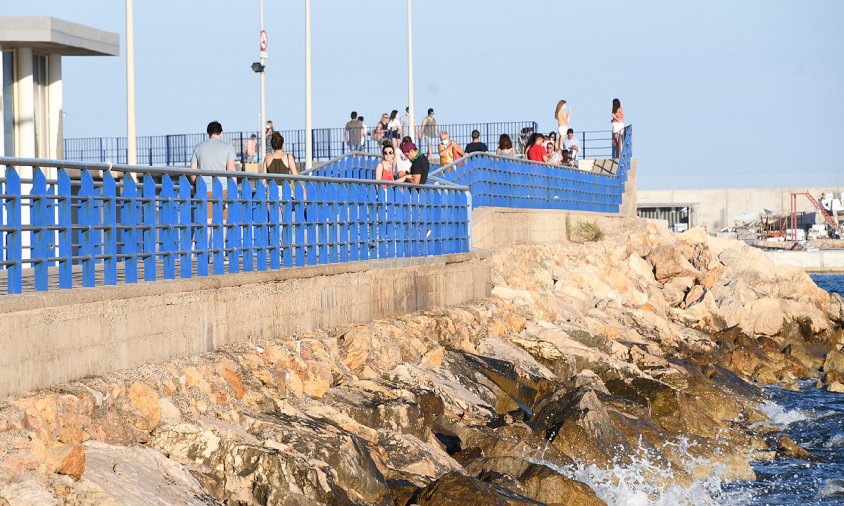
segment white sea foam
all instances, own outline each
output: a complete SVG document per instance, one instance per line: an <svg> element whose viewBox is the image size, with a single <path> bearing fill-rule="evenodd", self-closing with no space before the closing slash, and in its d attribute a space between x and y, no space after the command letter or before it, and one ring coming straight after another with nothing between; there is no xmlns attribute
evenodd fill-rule
<svg viewBox="0 0 844 506"><path fill-rule="evenodd" d="M818 497L821 498L844 497L844 479L833 478L826 481L823 486L818 493Z"/></svg>
<svg viewBox="0 0 844 506"><path fill-rule="evenodd" d="M844 433L839 433L832 436L828 441L824 443L824 447L829 448L844 448Z"/></svg>
<svg viewBox="0 0 844 506"><path fill-rule="evenodd" d="M770 419L771 423L782 428L795 422L806 420L809 418L802 412L797 410L787 410L774 402L769 400L766 400L759 404L758 409Z"/></svg>
<svg viewBox="0 0 844 506"><path fill-rule="evenodd" d="M657 456L640 444L636 452L627 463L622 463L617 459L609 469L578 463L575 468L561 469L551 465L560 472L590 486L598 496L609 505L632 506L660 506L742 504L749 502L752 496L748 490L727 491L723 488L726 481L724 468L708 459L696 458L688 455L687 450L691 445L684 439L678 442L665 444L676 446L679 454L687 455L682 464L683 472L696 476L706 475L685 486L676 484L674 470L664 464L659 464Z"/></svg>

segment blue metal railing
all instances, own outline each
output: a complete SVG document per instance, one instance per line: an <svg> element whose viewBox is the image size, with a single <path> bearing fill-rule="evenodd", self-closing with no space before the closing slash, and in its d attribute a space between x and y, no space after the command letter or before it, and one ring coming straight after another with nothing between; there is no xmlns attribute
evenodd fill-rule
<svg viewBox="0 0 844 506"><path fill-rule="evenodd" d="M0 257L7 294L21 293L31 283L35 290L113 285L120 280L128 283L202 276L361 260L436 255L470 250L468 188L453 185L421 186L382 181L176 169L138 166L115 166L34 159L0 158L6 172L0 179ZM46 168L57 168L54 181L45 176ZM79 178L72 177L71 169L79 170Z"/></svg>
<svg viewBox="0 0 844 506"><path fill-rule="evenodd" d="M153 136L141 136L137 138L138 163L148 165L189 166L194 147L208 137L202 133ZM128 159L126 137L105 137L101 138L69 138L64 140L64 158L69 161L126 164ZM538 131L537 122L523 121L518 122L497 122L436 125L438 131L446 130L455 141L464 146L471 141L471 131L477 129L481 134L481 141L485 142L492 152L497 147L499 136L504 133L510 135L514 146L518 148L523 130ZM379 141L374 137L375 127L368 127L370 135L359 146L346 143L344 128L332 128L314 129L312 134L314 160L330 160L357 150L374 153L380 153ZM581 158L594 158L609 157L611 149L611 134L609 130L578 132L577 137L581 147ZM223 139L234 147L241 163L250 161L247 156L247 145L252 135L256 135L256 152L261 161L263 152L260 146L260 132L254 131L223 132ZM285 150L293 155L296 160L303 161L305 157L305 130L280 130L285 140ZM419 145L426 150L429 142L433 143L432 153L436 154L437 138L432 139L425 137ZM422 128L417 126L418 134Z"/></svg>
<svg viewBox="0 0 844 506"><path fill-rule="evenodd" d="M624 129L622 155L618 160L614 174L603 174L583 171L578 169L499 156L487 153L473 153L441 168L432 171L429 176L469 187L472 198L472 207L505 207L589 211L607 213L619 213L632 154L632 125Z"/></svg>

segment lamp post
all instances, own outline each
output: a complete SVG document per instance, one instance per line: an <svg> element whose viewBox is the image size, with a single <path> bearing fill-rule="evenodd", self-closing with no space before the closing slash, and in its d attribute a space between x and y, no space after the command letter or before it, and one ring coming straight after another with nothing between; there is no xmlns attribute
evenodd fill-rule
<svg viewBox="0 0 844 506"><path fill-rule="evenodd" d="M407 24L408 78L408 102L409 112L409 133L419 144L419 139L416 139L415 130L414 100L413 65L412 36L412 0L407 0Z"/></svg>
<svg viewBox="0 0 844 506"><path fill-rule="evenodd" d="M133 18L133 0L126 0L126 37L127 59L126 70L127 68L127 161L129 165L137 165L136 125L135 92L134 57L134 41Z"/></svg>
<svg viewBox="0 0 844 506"><path fill-rule="evenodd" d="M259 62L260 94L260 145L256 147L256 155L260 164L265 156L266 144L266 131L265 127L266 123L265 108L265 74L264 70L267 45L267 36L264 27L264 0L259 0L260 46ZM253 71L256 68L253 64Z"/></svg>
<svg viewBox="0 0 844 506"><path fill-rule="evenodd" d="M311 103L311 21L310 0L305 0L305 18L306 23L305 34L306 38L305 45L305 80L306 84L305 105L306 110L305 133L305 169L311 169L313 164L312 142Z"/></svg>

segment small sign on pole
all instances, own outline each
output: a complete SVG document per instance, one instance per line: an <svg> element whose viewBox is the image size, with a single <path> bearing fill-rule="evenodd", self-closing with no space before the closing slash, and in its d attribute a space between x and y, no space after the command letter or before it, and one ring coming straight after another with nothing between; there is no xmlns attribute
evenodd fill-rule
<svg viewBox="0 0 844 506"><path fill-rule="evenodd" d="M260 34L260 49L262 53L266 52L268 45L268 36L266 30L261 29Z"/></svg>

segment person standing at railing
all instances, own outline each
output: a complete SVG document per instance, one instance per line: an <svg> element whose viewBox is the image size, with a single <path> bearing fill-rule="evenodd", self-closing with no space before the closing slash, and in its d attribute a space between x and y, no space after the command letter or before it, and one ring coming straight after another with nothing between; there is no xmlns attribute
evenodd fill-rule
<svg viewBox="0 0 844 506"><path fill-rule="evenodd" d="M390 111L391 112L387 126L387 129L389 134L389 138L394 147L398 150L399 142L402 136L401 131L401 124L399 119L397 110Z"/></svg>
<svg viewBox="0 0 844 506"><path fill-rule="evenodd" d="M468 144L465 149L465 154L470 154L474 152L489 152L488 146L484 143L480 141L480 133L477 129L472 131L472 142Z"/></svg>
<svg viewBox="0 0 844 506"><path fill-rule="evenodd" d="M567 106L567 102L564 100L560 100L556 106L555 115L558 125L558 130L561 137L565 135L570 126L571 108Z"/></svg>
<svg viewBox="0 0 844 506"><path fill-rule="evenodd" d="M613 151L612 158L620 158L620 154L622 149L624 124L624 115L619 98L613 99L611 124L612 126L612 141Z"/></svg>
<svg viewBox="0 0 844 506"><path fill-rule="evenodd" d="M359 127L360 131L360 144L364 150L368 150L367 142L370 134L368 128L365 123L363 116L358 116Z"/></svg>
<svg viewBox="0 0 844 506"><path fill-rule="evenodd" d="M409 107L406 107L405 115L404 113L400 118L401 128L401 133L402 137L411 136L410 129L410 122Z"/></svg>
<svg viewBox="0 0 844 506"><path fill-rule="evenodd" d="M347 144L350 151L360 151L361 147L361 134L360 130L361 124L357 119L358 115L356 111L351 111L351 119L346 123L344 132L346 145Z"/></svg>
<svg viewBox="0 0 844 506"><path fill-rule="evenodd" d="M394 180L394 170L396 166L396 150L391 143L385 142L382 147L382 154L383 158L377 165L375 171L375 180L381 180L390 181ZM385 190L388 185L382 185Z"/></svg>
<svg viewBox="0 0 844 506"><path fill-rule="evenodd" d="M426 184L430 167L430 163L427 157L419 151L416 145L412 142L404 142L401 146L401 150L411 161L410 173L400 180L402 180L416 184Z"/></svg>
<svg viewBox="0 0 844 506"><path fill-rule="evenodd" d="M532 136L532 144L529 140L528 142L527 156L529 160L537 162L543 162L547 163L550 159L552 155L547 152L545 145L545 134L537 133Z"/></svg>
<svg viewBox="0 0 844 506"><path fill-rule="evenodd" d="M273 123L271 120L268 120L266 124L265 133L265 155L270 155L273 151L271 144L271 139L274 132Z"/></svg>
<svg viewBox="0 0 844 506"><path fill-rule="evenodd" d="M566 136L562 140L561 144L563 149L569 151L571 158L573 162L578 158L578 154L580 150L579 144L574 135L574 130L570 128L567 131Z"/></svg>
<svg viewBox="0 0 844 506"><path fill-rule="evenodd" d="M236 171L235 163L236 155L234 147L222 139L222 134L223 130L221 124L217 121L212 121L207 126L206 130L209 138L196 146L193 153L190 165L192 169L213 170L223 170ZM191 175L191 181L195 182L195 177Z"/></svg>
<svg viewBox="0 0 844 506"><path fill-rule="evenodd" d="M517 155L515 148L513 146L511 138L508 134L505 133L500 135L498 147L496 150L496 155L515 158Z"/></svg>
<svg viewBox="0 0 844 506"><path fill-rule="evenodd" d="M427 144L427 155L429 158L432 154L432 149L436 141L438 135L436 119L434 117L434 110L430 107L427 112L427 116L422 120L420 128L422 134L417 136L423 147Z"/></svg>
<svg viewBox="0 0 844 506"><path fill-rule="evenodd" d="M254 163L258 161L257 148L257 134L252 134L245 142L244 152L246 160L250 163Z"/></svg>
<svg viewBox="0 0 844 506"><path fill-rule="evenodd" d="M378 122L372 135L372 140L380 144L387 134L388 129L387 124L388 126L389 119L387 113L383 113L380 121Z"/></svg>
<svg viewBox="0 0 844 506"><path fill-rule="evenodd" d="M287 153L283 151L284 143L284 139L280 132L274 132L271 138L271 145L273 152L265 157L263 165L265 173L274 174L288 174L299 175L296 164L295 159L292 154Z"/></svg>
<svg viewBox="0 0 844 506"><path fill-rule="evenodd" d="M412 164L409 158L400 150L396 150L396 170L399 179L410 173L410 171ZM406 136L402 138L400 146L407 142L413 142L410 136Z"/></svg>
<svg viewBox="0 0 844 506"><path fill-rule="evenodd" d="M449 137L449 134L446 130L439 133L441 141L438 147L441 167L452 163L457 159L465 155L465 153L455 141Z"/></svg>

